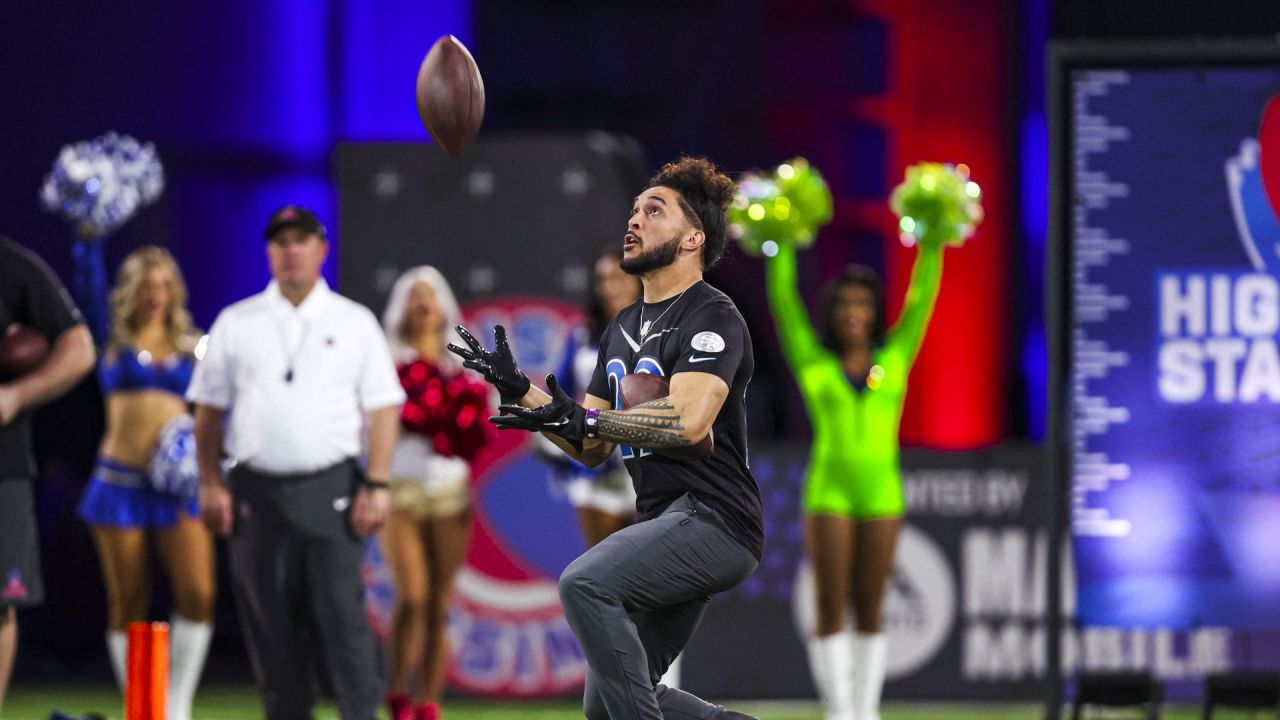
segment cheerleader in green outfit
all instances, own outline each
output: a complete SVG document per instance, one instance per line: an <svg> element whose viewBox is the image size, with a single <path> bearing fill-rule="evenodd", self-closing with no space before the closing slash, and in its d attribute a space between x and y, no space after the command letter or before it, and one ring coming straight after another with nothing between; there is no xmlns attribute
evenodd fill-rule
<svg viewBox="0 0 1280 720"><path fill-rule="evenodd" d="M812 324L797 290L796 247L810 244L820 226L831 219L831 196L819 174L800 158L779 166L771 177L749 174L742 179L732 215L733 228L746 252L766 256L767 293L783 351L803 395L814 435L806 476L803 502L806 552L813 570L817 619L808 642L810 665L829 720L878 720L878 706L886 668L887 650L881 611L904 513L898 438L910 370L921 346L940 288L944 247L961 245L981 220L980 187L969 179L967 167L926 163L911 166L889 200L906 243L919 248L901 313L894 327L886 329L881 282L873 269L852 265L823 289L819 322ZM851 608L855 627L845 627L844 618Z"/></svg>
<svg viewBox="0 0 1280 720"><path fill-rule="evenodd" d="M779 243L779 252L766 263L768 297L784 353L804 397L814 434L803 499L806 551L815 576L817 621L809 652L815 682L825 702L828 720L871 720L878 717L878 705L885 672L887 646L882 626L882 605L904 512L898 437L909 372L919 350L941 285L942 245L920 248L899 322L886 331L881 284L873 269L852 265L824 289L819 326L812 325L797 290L796 251L791 243ZM848 606L852 605L856 630L842 626Z"/></svg>

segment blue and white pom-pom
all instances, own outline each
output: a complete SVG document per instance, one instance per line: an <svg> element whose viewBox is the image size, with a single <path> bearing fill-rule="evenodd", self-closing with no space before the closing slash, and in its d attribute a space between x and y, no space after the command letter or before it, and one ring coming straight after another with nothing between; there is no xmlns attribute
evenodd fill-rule
<svg viewBox="0 0 1280 720"><path fill-rule="evenodd" d="M199 473L194 434L194 422L192 416L184 413L169 421L162 430L148 468L152 487L159 493L189 498L197 496L199 491Z"/></svg>
<svg viewBox="0 0 1280 720"><path fill-rule="evenodd" d="M142 207L155 201L164 189L164 172L152 143L142 144L130 136L109 132L92 140L63 146L41 188L41 198L45 209L58 214L74 224L83 236L99 236L109 234L124 224Z"/></svg>

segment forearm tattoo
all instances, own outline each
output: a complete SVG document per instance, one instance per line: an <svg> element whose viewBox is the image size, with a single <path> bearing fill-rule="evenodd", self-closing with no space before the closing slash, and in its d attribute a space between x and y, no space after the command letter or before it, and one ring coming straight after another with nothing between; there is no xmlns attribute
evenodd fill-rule
<svg viewBox="0 0 1280 720"><path fill-rule="evenodd" d="M625 411L603 411L599 414L597 436L603 439L632 446L653 449L684 447L692 444L683 434L685 429L680 416L666 398L661 398L632 407Z"/></svg>

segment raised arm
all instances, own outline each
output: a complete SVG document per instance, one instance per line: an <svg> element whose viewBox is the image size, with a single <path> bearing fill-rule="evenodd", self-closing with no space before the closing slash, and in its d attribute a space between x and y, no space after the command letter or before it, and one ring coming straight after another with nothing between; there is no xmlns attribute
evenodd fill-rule
<svg viewBox="0 0 1280 720"><path fill-rule="evenodd" d="M797 254L793 243L781 242L777 255L765 261L766 291L775 326L784 355L793 368L798 370L819 358L822 350L821 340L811 321L798 291Z"/></svg>
<svg viewBox="0 0 1280 720"><path fill-rule="evenodd" d="M887 334L886 345L898 348L906 359L908 366L913 363L919 351L938 297L941 281L943 246L939 244L926 245L920 243L903 306L897 321Z"/></svg>
<svg viewBox="0 0 1280 720"><path fill-rule="evenodd" d="M72 249L73 270L70 290L81 310L95 343L100 347L105 346L109 338L110 314L108 295L108 274L106 268L104 253L105 237L95 237L76 241Z"/></svg>

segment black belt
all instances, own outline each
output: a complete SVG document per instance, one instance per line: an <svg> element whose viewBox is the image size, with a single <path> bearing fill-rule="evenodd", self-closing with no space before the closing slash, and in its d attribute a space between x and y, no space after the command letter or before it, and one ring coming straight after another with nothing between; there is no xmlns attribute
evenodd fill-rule
<svg viewBox="0 0 1280 720"><path fill-rule="evenodd" d="M347 458L329 466L307 471L285 473L269 472L256 469L247 463L239 464L232 468L232 472L239 470L256 477L283 482L287 482L311 479L330 473L345 467L354 467L356 462L354 458Z"/></svg>

